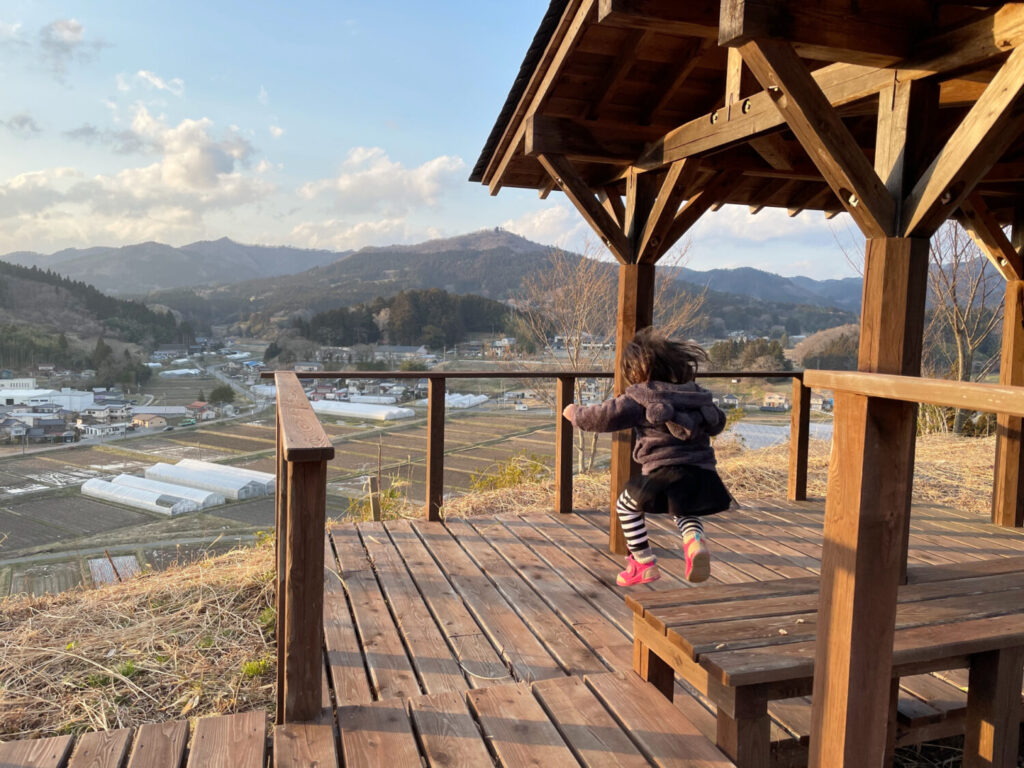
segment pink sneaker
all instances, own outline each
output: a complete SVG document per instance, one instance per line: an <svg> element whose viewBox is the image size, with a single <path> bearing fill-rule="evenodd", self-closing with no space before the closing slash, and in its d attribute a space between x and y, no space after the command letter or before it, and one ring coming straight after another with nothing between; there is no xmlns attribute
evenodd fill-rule
<svg viewBox="0 0 1024 768"><path fill-rule="evenodd" d="M702 534L698 534L684 543L685 564L686 564L685 576L688 582L698 583L706 581L710 575L710 554Z"/></svg>
<svg viewBox="0 0 1024 768"><path fill-rule="evenodd" d="M627 568L618 574L616 582L619 586L632 586L638 584L652 582L660 578L660 573L655 559L647 563L642 563L636 560L630 553L627 560Z"/></svg>

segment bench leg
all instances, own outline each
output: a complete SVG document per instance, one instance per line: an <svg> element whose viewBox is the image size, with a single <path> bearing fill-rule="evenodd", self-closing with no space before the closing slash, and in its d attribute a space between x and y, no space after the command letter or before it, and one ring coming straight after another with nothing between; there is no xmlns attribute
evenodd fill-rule
<svg viewBox="0 0 1024 768"><path fill-rule="evenodd" d="M742 691L737 691L736 705L737 717L729 716L720 706L717 717L717 746L736 764L737 768L770 768L770 719L767 712L767 700L744 697Z"/></svg>
<svg viewBox="0 0 1024 768"><path fill-rule="evenodd" d="M1024 668L1024 648L1011 648L979 654L972 657L970 666L963 764L964 768L1016 768L1020 735L1022 672Z"/></svg>
<svg viewBox="0 0 1024 768"><path fill-rule="evenodd" d="M634 654L633 661L634 671L644 680L654 685L669 701L673 701L674 675L674 669L638 639L634 639Z"/></svg>

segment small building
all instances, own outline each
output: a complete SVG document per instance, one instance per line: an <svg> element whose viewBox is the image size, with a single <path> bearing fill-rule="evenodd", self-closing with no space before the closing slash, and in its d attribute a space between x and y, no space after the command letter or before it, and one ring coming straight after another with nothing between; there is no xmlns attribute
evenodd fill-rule
<svg viewBox="0 0 1024 768"><path fill-rule="evenodd" d="M74 412L80 412L86 408L92 407L95 403L95 395L93 392L77 390L69 388L61 388L60 392L52 397L52 402L69 411Z"/></svg>
<svg viewBox="0 0 1024 768"><path fill-rule="evenodd" d="M198 420L199 414L210 407L206 401L195 401L185 407L189 414L189 415Z"/></svg>
<svg viewBox="0 0 1024 768"><path fill-rule="evenodd" d="M36 368L39 373L48 375L54 373L56 369L56 365L51 363L39 363Z"/></svg>
<svg viewBox="0 0 1024 768"><path fill-rule="evenodd" d="M118 435L124 435L130 425L126 422L87 424L79 423L84 435L89 438L104 437L108 437Z"/></svg>
<svg viewBox="0 0 1024 768"><path fill-rule="evenodd" d="M818 394L812 394L810 400L810 406L812 410L824 412L832 412L834 405L833 398L828 397Z"/></svg>
<svg viewBox="0 0 1024 768"><path fill-rule="evenodd" d="M156 414L144 413L133 415L131 423L135 426L147 429L152 429L163 428L167 426L167 420L162 415Z"/></svg>
<svg viewBox="0 0 1024 768"><path fill-rule="evenodd" d="M50 404L52 397L58 393L54 390L44 389L14 389L0 388L0 405L24 405L33 406Z"/></svg>
<svg viewBox="0 0 1024 768"><path fill-rule="evenodd" d="M29 390L36 389L36 378L17 378L9 377L4 380L2 388L6 390Z"/></svg>
<svg viewBox="0 0 1024 768"><path fill-rule="evenodd" d="M726 394L721 399L721 407L724 409L734 409L740 407L740 398L733 394Z"/></svg>
<svg viewBox="0 0 1024 768"><path fill-rule="evenodd" d="M429 354L426 347L422 345L417 347L411 346L378 345L373 348L374 361L380 361L394 363L425 358Z"/></svg>
<svg viewBox="0 0 1024 768"><path fill-rule="evenodd" d="M324 370L323 364L318 362L307 361L305 362L298 362L294 364L293 369L296 373L313 372L320 372Z"/></svg>

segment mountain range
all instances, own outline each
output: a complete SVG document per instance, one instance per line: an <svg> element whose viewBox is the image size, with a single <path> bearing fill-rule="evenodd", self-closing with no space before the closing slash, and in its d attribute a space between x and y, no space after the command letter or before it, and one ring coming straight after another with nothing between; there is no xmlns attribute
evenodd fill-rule
<svg viewBox="0 0 1024 768"><path fill-rule="evenodd" d="M0 260L49 270L92 285L109 294L147 297L163 304L172 289L192 289L197 295L253 310L283 311L299 305L314 311L393 294L408 288L442 288L454 293L473 293L500 300L511 298L518 290L524 277L542 266L552 248L503 230L491 229L417 244L366 248L341 252L276 246L246 245L224 238L177 247L151 242L112 248L66 249L50 254L21 251L0 256ZM668 267L680 280L718 292L744 296L762 301L809 305L858 312L861 298L861 278L818 281L807 277L785 277L752 268L698 270Z"/></svg>

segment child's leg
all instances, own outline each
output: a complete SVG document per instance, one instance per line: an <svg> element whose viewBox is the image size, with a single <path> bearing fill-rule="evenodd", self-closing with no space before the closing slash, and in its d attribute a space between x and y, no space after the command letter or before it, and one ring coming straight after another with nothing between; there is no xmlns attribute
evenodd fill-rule
<svg viewBox="0 0 1024 768"><path fill-rule="evenodd" d="M616 580L618 585L625 586L651 582L661 577L656 562L656 557L650 547L643 511L639 509L636 501L627 488L620 494L616 506L617 513L630 554L626 570L619 573Z"/></svg>
<svg viewBox="0 0 1024 768"><path fill-rule="evenodd" d="M704 539L704 532L701 518L694 516L675 516L674 520L683 538L687 580L693 582L704 582L710 577L710 554Z"/></svg>
<svg viewBox="0 0 1024 768"><path fill-rule="evenodd" d="M656 560L655 556L649 545L648 534L643 511L638 509L636 502L627 489L622 492L618 498L616 506L617 515L626 541L627 547L636 560L642 563Z"/></svg>

